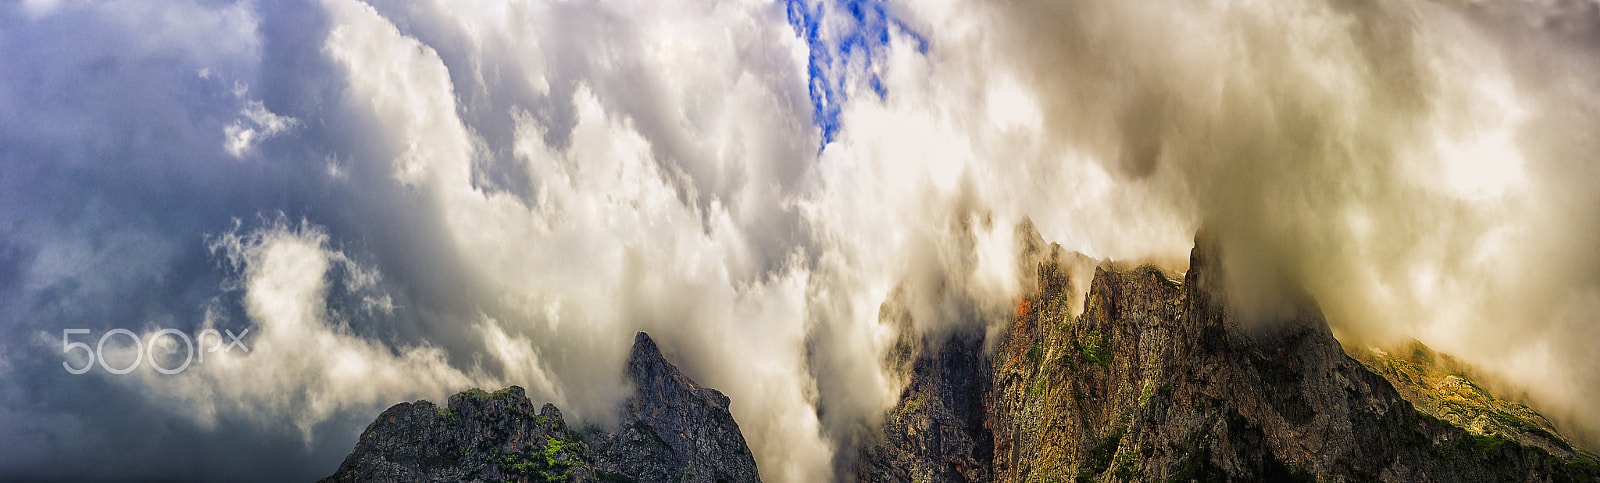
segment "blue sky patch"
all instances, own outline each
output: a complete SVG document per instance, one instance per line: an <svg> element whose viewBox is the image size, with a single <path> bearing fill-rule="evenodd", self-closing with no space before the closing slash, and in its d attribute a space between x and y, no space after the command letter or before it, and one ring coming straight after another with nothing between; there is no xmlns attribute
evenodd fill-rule
<svg viewBox="0 0 1600 483"><path fill-rule="evenodd" d="M889 94L876 66L887 53L891 26L915 40L919 53L926 53L928 41L893 16L886 2L875 0L850 0L810 3L805 0L786 0L788 19L796 34L806 41L810 51L807 71L809 96L813 106L813 121L822 131L821 148L834 140L837 134L841 107L848 99L848 82L865 82L865 87L883 100ZM864 79L851 79L852 69L860 69L856 73L865 75Z"/></svg>

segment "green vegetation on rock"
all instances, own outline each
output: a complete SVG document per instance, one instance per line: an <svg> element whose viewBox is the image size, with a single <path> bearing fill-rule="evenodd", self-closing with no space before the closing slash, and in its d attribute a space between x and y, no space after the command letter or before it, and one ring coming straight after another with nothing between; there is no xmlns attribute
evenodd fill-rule
<svg viewBox="0 0 1600 483"><path fill-rule="evenodd" d="M1082 344L1074 342L1081 355L1081 361L1105 366L1113 363L1113 353L1099 334L1090 334Z"/></svg>

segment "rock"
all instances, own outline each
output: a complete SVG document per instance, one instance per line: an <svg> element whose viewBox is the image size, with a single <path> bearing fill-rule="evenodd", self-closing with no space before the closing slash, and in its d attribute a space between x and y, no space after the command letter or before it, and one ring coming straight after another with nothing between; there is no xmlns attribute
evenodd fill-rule
<svg viewBox="0 0 1600 483"><path fill-rule="evenodd" d="M1520 444L1539 448L1561 458L1578 458L1586 456L1567 439L1559 435L1553 424L1528 406L1498 398L1474 381L1476 371L1446 354L1438 353L1420 342L1413 340L1404 347L1389 352L1374 348L1346 348L1350 355L1391 382L1399 393L1420 412L1466 429L1476 436L1485 437L1495 436L1510 439Z"/></svg>
<svg viewBox="0 0 1600 483"><path fill-rule="evenodd" d="M1075 258L1056 247L1035 249L1039 280L995 342L995 354L971 354L970 347L984 347L983 341L943 345L956 356L917 354L908 389L886 419L881 443L865 454L891 457L886 462L863 458L862 479L902 481L1022 481L1077 480L1116 481L1311 480L1354 481L1600 481L1600 463L1591 455L1560 446L1566 440L1541 434L1543 418L1521 418L1536 423L1522 428L1548 445L1511 433L1467 429L1484 421L1483 412L1462 416L1456 425L1415 408L1386 377L1346 354L1313 301L1304 295L1288 303L1292 309L1263 320L1247 322L1230 302L1217 243L1200 235L1181 283L1152 266L1124 268L1104 263L1085 289L1065 276L1064 261ZM971 406L970 401L984 401L992 447L957 448L958 452L927 450L931 441L951 441L928 436L925 428L957 426L940 408ZM974 369L988 369L992 383L966 385L967 391L931 392L926 388L956 388L945 379ZM988 476L975 478L938 469L959 464L987 470ZM1087 293L1081 315L1072 316L1072 293ZM966 455L993 454L990 464L967 463Z"/></svg>
<svg viewBox="0 0 1600 483"><path fill-rule="evenodd" d="M599 446L608 456L599 467L622 474L633 475L640 481L660 481L729 482L760 481L753 456L729 410L730 399L715 389L701 387L664 358L655 343L644 332L638 332L627 366L627 375L635 385L635 393L624 402L624 417L619 429L601 440Z"/></svg>
<svg viewBox="0 0 1600 483"><path fill-rule="evenodd" d="M863 450L856 474L858 480L867 482L888 481L989 481L992 456L992 437L986 424L987 411L982 397L973 397L988 393L990 382L982 331L952 332L939 341L911 337L909 327L902 331L901 377L907 382L901 397L902 402L885 417L882 441Z"/></svg>
<svg viewBox="0 0 1600 483"><path fill-rule="evenodd" d="M1145 392L1155 390L1143 381L1161 370L1161 356L1182 309L1180 288L1154 267L1141 267L1128 272L1097 268L1080 317L1072 316L1072 292L1079 290L1058 266L1063 255L1057 246L1039 269L1041 294L1026 300L1000 342L995 364L992 423L995 429L995 470L998 481L1045 477L1071 479L1084 471L1108 465L1125 431L1117 429L1126 412L1149 399Z"/></svg>
<svg viewBox="0 0 1600 483"><path fill-rule="evenodd" d="M355 448L336 473L323 482L388 481L545 481L558 478L569 478L574 481L592 481L603 475L593 469L595 455L569 430L557 412L554 418L538 415L520 387L513 386L491 393L475 389L453 395L445 409L426 401L397 404L382 413L363 433ZM546 405L546 414L554 406Z"/></svg>
<svg viewBox="0 0 1600 483"><path fill-rule="evenodd" d="M359 442L334 475L322 481L540 481L739 482L760 481L754 460L729 410L730 400L716 390L701 387L663 357L653 341L643 332L637 334L626 372L637 391L625 401L621 424L610 431L576 432L569 429L556 405L546 403L536 412L521 388L515 385L491 394L475 388L452 396L446 409L427 401L397 404L381 414L362 434Z"/></svg>
<svg viewBox="0 0 1600 483"><path fill-rule="evenodd" d="M1201 234L1181 282L1154 267L1100 264L1086 288L1067 274L1086 258L1035 244L1023 252L1039 277L993 342L981 327L920 335L910 328L909 312L892 296L879 317L900 327L902 336L884 362L905 384L900 401L887 414L878 436L840 476L869 481L1213 481L1217 480L1438 481L1600 481L1600 459L1575 448L1531 408L1496 399L1460 371L1430 362L1444 357L1422 347L1401 358L1377 351L1354 360L1335 339L1314 300L1300 295L1273 317L1247 322L1231 301L1218 245ZM573 432L553 404L535 410L518 386L491 393L473 389L451 397L445 409L424 401L394 405L373 421L331 481L759 481L759 472L723 394L697 384L664 358L652 339L639 333L625 370L636 391L623 403L620 422L609 430ZM1084 309L1074 315L1079 295Z"/></svg>

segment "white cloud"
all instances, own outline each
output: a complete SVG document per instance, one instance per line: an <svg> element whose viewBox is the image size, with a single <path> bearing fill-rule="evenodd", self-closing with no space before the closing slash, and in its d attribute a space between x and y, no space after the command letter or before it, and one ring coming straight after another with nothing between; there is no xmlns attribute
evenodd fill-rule
<svg viewBox="0 0 1600 483"><path fill-rule="evenodd" d="M329 245L328 235L320 228L302 222L296 226L280 218L247 232L231 231L212 240L210 248L236 270L248 324L230 329L237 335L249 330L243 340L246 347L211 353L216 344L231 344L229 337L196 339L197 360L178 375L162 375L144 363L130 377L110 375L112 381L135 385L150 399L209 427L223 418L247 421L268 430L286 422L292 424L309 443L315 425L347 411L364 410L383 403L422 397L441 398L465 387L497 383L476 371L465 372L449 366L441 349L429 346L393 347L353 334L329 313L327 296L331 282L360 287L372 273ZM161 366L173 370L181 365L189 349L170 336L159 339L163 346L150 350L164 361ZM211 314L193 335L205 329L224 329ZM331 280L335 265L343 265L347 280ZM133 356L112 354L123 365ZM154 329L140 336L148 341Z"/></svg>
<svg viewBox="0 0 1600 483"><path fill-rule="evenodd" d="M298 120L276 114L266 109L260 100L245 101L245 105L239 112L240 118L224 128L225 143L224 147L226 151L236 158L242 158L254 152L255 146L261 142L275 137L298 125Z"/></svg>
<svg viewBox="0 0 1600 483"><path fill-rule="evenodd" d="M522 106L511 106L516 169L524 169L535 183L532 200L478 189L469 173L482 145L457 114L457 89L437 52L404 35L366 5L330 1L338 25L326 43L327 52L347 68L352 103L381 121L398 155L392 171L436 209L450 241L485 300L493 301L498 325L486 329L489 355L506 361L506 380L526 385L533 397L554 400L575 417L600 418L624 395L620 369L633 330L647 330L702 383L726 392L767 477L779 480L812 480L828 474L830 451L808 400L803 348L805 269L789 260L769 273L751 273L747 258L749 228L736 216L761 216L773 188L759 164L799 162L795 159L762 159L772 148L748 143L782 138L752 127L779 122L767 111L774 99L770 81L737 74L740 39L686 35L677 24L619 24L617 34L597 41L596 51L637 46L656 50L650 56L600 59L588 67L598 78L580 80L570 93L574 116L566 146L553 146L545 140L551 128ZM455 9L434 12L442 23L463 22L486 44L539 53L545 40L532 31ZM531 96L546 94L549 82L537 67L528 67L502 82ZM651 89L662 98L633 98L613 76L638 76L661 81ZM707 13L739 22L743 15L767 15L759 6L715 9ZM567 12L578 18L609 17L616 13L601 8L594 12ZM529 18L544 11L521 11L522 21L537 24L555 19ZM730 185L728 175L742 171L745 186ZM676 120L661 124L647 119L662 117Z"/></svg>

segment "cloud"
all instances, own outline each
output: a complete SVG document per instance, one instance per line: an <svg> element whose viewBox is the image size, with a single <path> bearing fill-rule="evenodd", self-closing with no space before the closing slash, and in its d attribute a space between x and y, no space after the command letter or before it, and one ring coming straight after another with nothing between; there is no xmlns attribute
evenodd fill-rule
<svg viewBox="0 0 1600 483"><path fill-rule="evenodd" d="M210 355L194 353L201 357L178 378L162 374L146 364L130 378L113 378L132 385L160 405L189 415L203 427L214 427L220 412L268 428L288 422L310 441L315 426L340 411L361 410L389 401L448 396L460 387L496 382L452 368L436 346L391 347L351 334L335 313L329 313L327 299L333 283L353 292L371 288L376 274L329 246L326 232L304 222L294 226L280 217L243 234L238 227L211 240L210 249L239 274L235 284L241 292L247 324L238 332L247 335L242 346ZM176 369L189 354L187 347L180 348L173 337L161 339L163 351L150 350L153 359L162 353L174 361L161 366ZM197 335L197 352L233 343L231 337L220 337L210 343ZM207 319L196 329L218 329L215 320ZM151 340L154 330L140 338Z"/></svg>
<svg viewBox="0 0 1600 483"><path fill-rule="evenodd" d="M621 371L633 330L645 330L695 379L726 393L767 480L821 481L848 464L900 390L881 362L900 331L992 330L1028 284L1015 259L1029 219L1042 239L1099 258L1150 260L1181 271L1196 227L1211 224L1228 238L1252 308L1270 312L1287 286L1315 295L1343 338L1417 338L1495 371L1565 425L1597 431L1582 402L1595 398L1596 293L1595 154L1596 103L1589 4L1554 1L1536 9L1367 2L1138 4L1030 2L816 3L284 1L230 3L40 3L0 15L0 118L0 307L0 408L0 439L43 441L34 451L0 454L0 473L23 476L266 478L328 475L370 418L389 403L516 383L580 421L605 422L628 390ZM212 353L180 374L70 375L61 370L61 329L82 327L94 337L120 327L147 338L162 329L249 331L250 353ZM908 327L878 320L891 297L910 315ZM167 336L153 354L172 364L185 348ZM94 469L63 463L108 454Z"/></svg>
<svg viewBox="0 0 1600 483"><path fill-rule="evenodd" d="M236 158L241 158L253 152L255 144L280 135L298 124L297 120L276 114L266 109L260 101L247 101L239 113L240 119L224 127L224 135L226 139L225 148L227 152Z"/></svg>
<svg viewBox="0 0 1600 483"><path fill-rule="evenodd" d="M616 58L553 60L550 67L596 78L578 81L526 66L501 74L500 85L476 80L505 60L499 52L433 50L402 34L373 8L330 2L337 22L324 49L347 68L351 108L369 111L382 122L395 178L424 201L443 238L435 248L461 254L459 267L473 294L460 293L540 353L553 374L549 391L529 390L571 409L568 414L601 419L624 394L620 368L629 341L615 335L646 329L703 383L728 393L769 475L803 480L825 468L829 448L817 433L814 412L803 395L808 383L797 356L804 323L801 299L807 274L792 246L752 244L772 214L783 216L783 200L765 197L792 158L763 159L773 154L805 153L802 142L771 147L757 144L773 134L749 128L767 123L779 131L794 125L765 113L786 101L769 73L738 74L738 63L724 68L731 74L693 80L709 59L727 63L749 55L735 38L680 39L682 26L640 24L604 7L547 6L571 18L592 19L615 33L592 49L616 51ZM500 113L456 112L457 96L509 98L542 94L516 90L539 85L569 97L506 107ZM464 22L486 22L462 10L429 7L410 24L423 33ZM517 31L475 30L484 43L541 51L543 42L566 43L559 36L504 39ZM639 97L638 86L615 84L614 74L650 79L653 96ZM506 147L485 140L501 127L482 127L486 119L511 125ZM521 191L481 182L485 179L529 179L532 185ZM742 15L772 15L760 9L707 12L739 23ZM781 26L744 31L748 35L784 36ZM533 9L523 20L538 25L552 20L534 14L554 14ZM518 176L485 175L484 170L517 169ZM453 63L481 71L461 73L446 68ZM698 126L702 134L690 135L683 126ZM505 156L505 160L483 163L486 156ZM598 28L577 22L567 29Z"/></svg>
<svg viewBox="0 0 1600 483"><path fill-rule="evenodd" d="M1575 409L1600 393L1600 380L1587 375L1600 359L1564 341L1593 339L1600 321L1582 315L1596 286L1594 257L1577 247L1594 241L1593 217L1594 150L1595 91L1576 80L1594 72L1595 56L1576 47L1600 24L1588 2L1553 2L1524 9L1495 1L1462 7L1422 3L1322 2L1276 5L1243 2L1204 2L1179 6L1135 4L1012 2L918 9L927 25L957 25L976 17L983 30L944 29L930 41L954 65L968 65L969 78L1005 85L1012 75L1043 111L1035 140L1044 158L1099 166L1117 191L1140 190L1128 211L1101 204L1119 218L1078 223L1084 231L1050 234L1073 210L1027 209L1048 240L1093 240L1112 232L1121 240L1088 244L1092 255L1154 239L1133 254L1170 258L1189 244L1157 227L1212 225L1238 255L1227 261L1245 307L1264 314L1278 309L1289 291L1304 290L1316 298L1342 337L1378 342L1414 337L1466 358L1508 381L1507 393L1525 392L1531 402L1593 442L1599 422ZM1132 227L1117 233L1104 230L1118 223ZM1025 158L1012 166L1038 170Z"/></svg>

